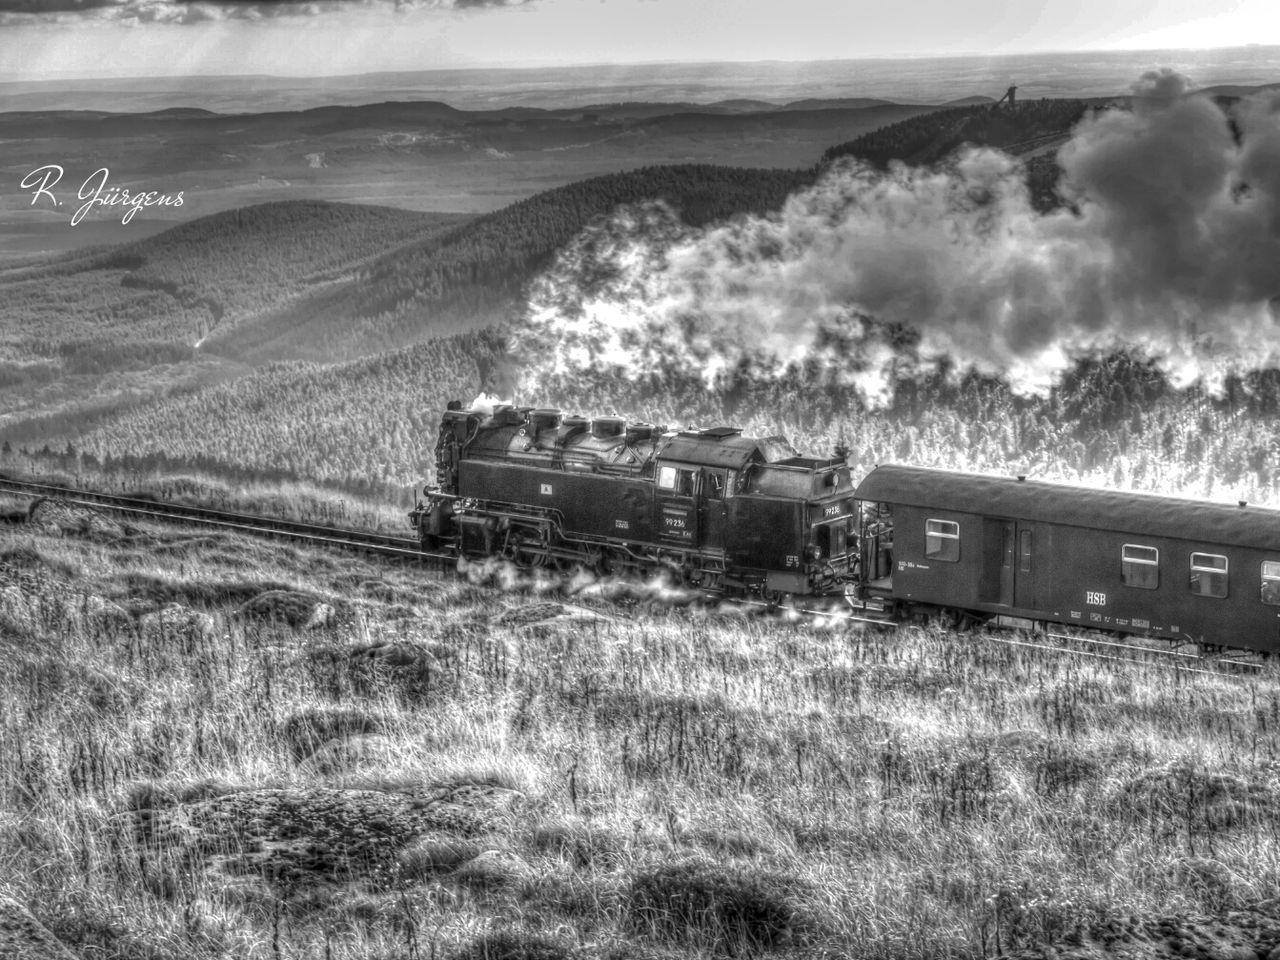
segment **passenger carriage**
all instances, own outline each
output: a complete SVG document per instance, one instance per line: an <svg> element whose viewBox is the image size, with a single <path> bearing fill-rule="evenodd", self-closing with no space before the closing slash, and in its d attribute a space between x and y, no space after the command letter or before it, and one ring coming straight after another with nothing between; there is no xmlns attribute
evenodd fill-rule
<svg viewBox="0 0 1280 960"><path fill-rule="evenodd" d="M1255 506L1206 503L1177 498L1094 489L1010 477L986 476L889 464L875 469L860 482L854 494L864 505L864 515L891 519L891 539L864 528L862 594L900 613L942 609L956 617L982 620L1004 616L1176 640L1270 651L1280 647L1280 511Z"/></svg>

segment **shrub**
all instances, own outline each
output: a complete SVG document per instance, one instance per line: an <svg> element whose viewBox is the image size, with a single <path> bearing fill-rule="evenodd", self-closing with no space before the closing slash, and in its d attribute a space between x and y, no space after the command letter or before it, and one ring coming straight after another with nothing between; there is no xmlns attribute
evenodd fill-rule
<svg viewBox="0 0 1280 960"><path fill-rule="evenodd" d="M567 960L573 956L573 950L559 940L527 933L503 931L487 934L473 941L453 955L452 960Z"/></svg>
<svg viewBox="0 0 1280 960"><path fill-rule="evenodd" d="M737 954L740 948L755 949L779 946L791 942L805 923L796 895L802 892L801 882L783 875L745 870L694 860L661 865L638 874L630 886L628 911L633 929L658 937L706 946L714 943L718 949Z"/></svg>
<svg viewBox="0 0 1280 960"><path fill-rule="evenodd" d="M295 760L302 760L312 755L316 750L335 739L345 739L357 736L383 733L383 724L378 718L358 709L311 707L292 714L281 724L280 733Z"/></svg>

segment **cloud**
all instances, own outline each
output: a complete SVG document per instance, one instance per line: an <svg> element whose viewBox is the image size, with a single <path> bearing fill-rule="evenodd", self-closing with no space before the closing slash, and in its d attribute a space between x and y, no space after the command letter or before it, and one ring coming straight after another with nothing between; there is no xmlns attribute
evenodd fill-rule
<svg viewBox="0 0 1280 960"><path fill-rule="evenodd" d="M408 11L418 10L471 12L529 5L537 0L0 0L0 24L63 22L74 19L91 19L129 23L169 23L186 24L226 19L257 20L282 17L310 17L350 9Z"/></svg>
<svg viewBox="0 0 1280 960"><path fill-rule="evenodd" d="M714 389L744 370L772 371L813 360L879 402L886 398L902 354L890 348L896 326L918 333L918 356L1006 377L1019 390L1042 393L1084 351L1138 345L1157 357L1178 384L1201 378L1212 388L1228 371L1280 364L1280 98L1260 97L1241 103L1230 117L1210 99L1186 96L1186 79L1168 70L1146 74L1135 87L1132 108L1101 111L1083 119L1058 157L1074 208L1042 214L1032 206L1018 161L993 149L971 149L936 169L841 165L770 217L745 218L699 231L686 227L662 207L626 211L574 241L532 288L526 327L517 337L516 355L532 358L525 382L531 397L539 385L582 382L584 375L667 378L679 371L695 371Z"/></svg>

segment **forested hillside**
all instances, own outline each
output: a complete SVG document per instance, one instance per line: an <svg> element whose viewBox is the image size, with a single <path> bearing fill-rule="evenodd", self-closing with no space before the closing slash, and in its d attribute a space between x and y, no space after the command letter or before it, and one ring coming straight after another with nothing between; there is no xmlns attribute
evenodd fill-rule
<svg viewBox="0 0 1280 960"><path fill-rule="evenodd" d="M883 462L904 462L974 471L1027 472L1040 477L1216 498L1280 503L1280 370L1267 370L1228 380L1222 397L1214 398L1198 387L1177 391L1151 361L1137 354L1083 359L1047 397L1020 397L998 380L940 369L929 377L899 380L888 409L867 410L854 391L807 379L802 372L713 396L695 375L682 382L597 381L557 395L521 396L522 403L550 403L590 415L616 412L661 423L734 424L755 435L786 434L801 451L824 455L843 444L856 474ZM296 479L327 483L361 493L391 497L427 477L440 414L448 400L473 398L501 359L500 344L489 336L464 335L333 367L300 362L272 364L237 382L164 399L127 412L74 441L75 450L135 470L228 472L265 480ZM63 452L66 440L51 445Z"/></svg>
<svg viewBox="0 0 1280 960"><path fill-rule="evenodd" d="M1104 101L1064 99L1019 102L1015 105L965 107L926 114L891 124L830 148L823 155L823 164L830 164L843 157L855 157L883 168L892 160L923 167L934 164L965 143L996 147L1016 155L1036 154L1028 157L1027 171L1033 201L1042 212L1061 204L1056 188L1060 173L1056 160L1056 148L1090 109L1100 106Z"/></svg>
<svg viewBox="0 0 1280 960"><path fill-rule="evenodd" d="M0 328L0 357L17 363L48 359L68 362L67 373L145 367L155 348L130 349L130 345L169 344L169 359L197 345L215 330L231 330L316 285L331 284L370 258L412 241L420 242L466 218L372 207L311 202L282 202L249 207L196 220L140 242L57 258L46 264L0 272L0 294L5 322Z"/></svg>
<svg viewBox="0 0 1280 960"><path fill-rule="evenodd" d="M647 168L587 180L543 193L419 243L403 245L366 264L340 284L323 289L260 318L253 329L214 333L206 348L241 358L303 356L319 359L395 348L425 338L505 321L520 302L525 284L550 261L553 254L594 219L605 215L620 205L661 198L680 211L686 222L697 225L743 213L761 213L778 207L790 192L813 181L812 171L763 170L695 165Z"/></svg>
<svg viewBox="0 0 1280 960"><path fill-rule="evenodd" d="M131 469L202 470L217 474L221 464L235 465L237 474L252 473L264 478L294 477L319 482L338 482L353 490L372 491L415 483L431 461L440 413L450 399L471 400L492 365L497 342L480 334L437 339L405 350L332 366L300 361L273 363L233 382L168 398L131 409L76 441L76 447L101 459L127 460Z"/></svg>
<svg viewBox="0 0 1280 960"><path fill-rule="evenodd" d="M481 327L507 319L524 286L555 251L591 221L621 204L652 198L667 199L693 224L777 207L791 191L811 181L813 173L704 166L653 167L589 180L545 192L480 219L320 202L272 203L202 218L141 242L57 259L47 264L0 272L5 322L0 332L0 384L45 379L55 373L137 368L160 349L169 360L185 357L193 347L251 362L295 358L325 361L395 349L431 337Z"/></svg>

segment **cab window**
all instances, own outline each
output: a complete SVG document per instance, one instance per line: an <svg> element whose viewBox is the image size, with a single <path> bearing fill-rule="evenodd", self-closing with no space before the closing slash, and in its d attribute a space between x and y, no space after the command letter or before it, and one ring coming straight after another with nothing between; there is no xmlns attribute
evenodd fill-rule
<svg viewBox="0 0 1280 960"><path fill-rule="evenodd" d="M726 488L725 475L715 471L707 471L705 475L705 495L708 500L722 500L726 495Z"/></svg>
<svg viewBox="0 0 1280 960"><path fill-rule="evenodd" d="M669 466L660 466L658 476L658 487L665 490L669 490L683 496L693 496L696 489L697 471Z"/></svg>
<svg viewBox="0 0 1280 960"><path fill-rule="evenodd" d="M925 558L949 562L957 562L960 558L960 543L959 524L953 521L926 519L926 535Z"/></svg>

